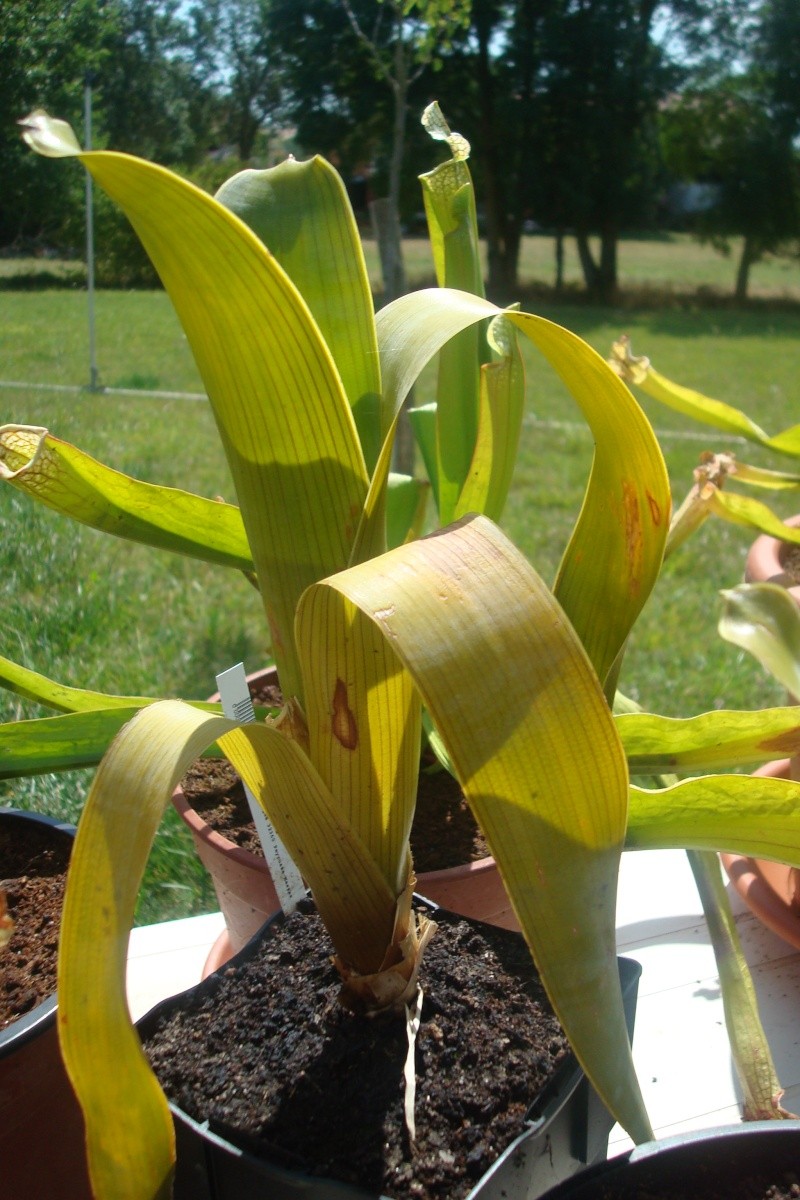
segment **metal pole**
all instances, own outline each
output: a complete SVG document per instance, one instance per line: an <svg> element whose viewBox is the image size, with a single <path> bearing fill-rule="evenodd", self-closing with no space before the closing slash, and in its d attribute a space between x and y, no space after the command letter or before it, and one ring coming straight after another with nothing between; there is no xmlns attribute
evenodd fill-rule
<svg viewBox="0 0 800 1200"><path fill-rule="evenodd" d="M93 189L91 176L87 169L85 186L86 202L86 241L89 351L89 381L88 388L91 392L100 390L98 382L98 372L96 360L95 315L94 301L95 295L95 275L93 213ZM92 77L88 73L85 78L84 95L84 129L86 150L92 150Z"/></svg>

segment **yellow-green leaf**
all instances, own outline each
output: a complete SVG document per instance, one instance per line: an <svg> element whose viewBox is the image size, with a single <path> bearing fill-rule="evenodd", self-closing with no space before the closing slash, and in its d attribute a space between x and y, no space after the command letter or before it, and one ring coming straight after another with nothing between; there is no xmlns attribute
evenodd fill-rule
<svg viewBox="0 0 800 1200"><path fill-rule="evenodd" d="M238 507L175 489L146 483L109 468L71 444L51 435L46 428L5 424L0 427L0 478L57 512L96 529L127 539L246 571L252 571L253 564Z"/></svg>
<svg viewBox="0 0 800 1200"><path fill-rule="evenodd" d="M67 686L0 656L0 685L16 694L56 710L69 713L82 711L113 708L139 707L152 701L152 697L118 696Z"/></svg>
<svg viewBox="0 0 800 1200"><path fill-rule="evenodd" d="M624 755L599 683L582 646L547 587L495 526L479 516L327 580L312 591L335 587L375 621L414 678L494 854L548 991L579 1059L613 1113L637 1139L651 1133L631 1062L615 959L615 897L620 852L625 833L628 784ZM482 694L498 697L498 703L476 704L478 680Z"/></svg>
<svg viewBox="0 0 800 1200"><path fill-rule="evenodd" d="M707 501L710 511L725 520L751 528L794 544L800 544L800 529L786 525L768 506L752 497L713 488L708 491Z"/></svg>
<svg viewBox="0 0 800 1200"><path fill-rule="evenodd" d="M320 156L302 163L292 158L266 171L245 170L222 185L215 197L248 224L270 250L301 293L333 355L354 415L369 473L373 470L382 444L381 423L381 389L375 336L373 300L360 236L341 176Z"/></svg>
<svg viewBox="0 0 800 1200"><path fill-rule="evenodd" d="M63 714L58 716L11 722L0 725L0 780L95 766L99 763L114 737L122 727L138 711L138 707L119 707Z"/></svg>
<svg viewBox="0 0 800 1200"><path fill-rule="evenodd" d="M644 775L691 772L754 765L778 758L800 753L800 711L795 706L750 712L717 710L687 719L670 718L648 713L632 713L616 715L615 720L626 754L631 775Z"/></svg>
<svg viewBox="0 0 800 1200"><path fill-rule="evenodd" d="M668 788L656 790L631 788L626 849L680 848L741 853L800 865L800 784L789 780L730 774L705 776L682 781Z"/></svg>
<svg viewBox="0 0 800 1200"><path fill-rule="evenodd" d="M695 390L676 383L659 373L646 356L632 355L629 339L624 335L614 344L610 361L620 376L639 387L648 395L672 409L719 430L736 435L763 446L794 457L800 455L800 425L794 426L774 436L769 435L742 411L726 403L707 396Z"/></svg>
<svg viewBox="0 0 800 1200"><path fill-rule="evenodd" d="M78 155L97 182L126 212L160 275L182 323L211 403L231 471L273 639L273 649L286 695L299 694L300 682L292 638L293 612L305 586L348 563L367 491L367 472L350 405L329 350L305 302L285 272L248 226L212 197L167 170L127 155L98 151ZM64 143L56 124L38 116L27 136L35 149ZM76 153L64 144L61 154Z"/></svg>

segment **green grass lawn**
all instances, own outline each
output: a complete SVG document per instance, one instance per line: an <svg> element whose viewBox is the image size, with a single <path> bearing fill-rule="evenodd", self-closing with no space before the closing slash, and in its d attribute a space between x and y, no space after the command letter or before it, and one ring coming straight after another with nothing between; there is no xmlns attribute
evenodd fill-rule
<svg viewBox="0 0 800 1200"><path fill-rule="evenodd" d="M215 672L242 658L251 670L263 663L268 651L260 601L250 585L232 573L123 543L61 521L8 488L0 488L0 652L75 685L111 691L198 697L213 691ZM66 290L0 291L0 380L75 386L74 392L40 391L33 387L0 388L0 421L43 425L125 472L210 495L231 496L231 486L206 404L195 400L95 394L79 389L88 379L85 293ZM780 693L755 664L717 636L718 590L740 580L749 534L711 521L667 566L631 640L621 686L647 707L672 715L689 715L717 707L756 707L779 699ZM796 423L800 358L796 311L762 305L739 311L702 305L616 309L549 305L535 310L577 331L604 355L621 330L631 334L635 351L648 354L663 373L744 407L770 432ZM504 524L544 577L551 579L580 503L591 456L591 439L555 377L528 351L528 402L520 458ZM164 294L102 292L96 297L99 379L109 387L195 392L201 389L184 337ZM216 908L212 889L181 827L171 814L157 839L138 920L149 921ZM742 458L764 461L764 456L723 439L647 402L646 408L660 434L677 500L687 491L701 449L734 449ZM77 818L88 784L88 772L0 784L0 802ZM34 707L0 692L0 718L34 715ZM800 509L800 500L784 495L779 506L784 516ZM424 401L428 378L418 392Z"/></svg>

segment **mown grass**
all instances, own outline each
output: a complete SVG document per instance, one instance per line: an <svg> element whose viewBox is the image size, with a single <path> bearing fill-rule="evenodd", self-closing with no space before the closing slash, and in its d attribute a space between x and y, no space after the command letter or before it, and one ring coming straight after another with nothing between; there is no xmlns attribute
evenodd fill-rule
<svg viewBox="0 0 800 1200"><path fill-rule="evenodd" d="M60 520L8 488L0 488L0 652L72 684L104 690L193 697L210 693L216 671L242 658L249 670L261 665L269 651L258 595L233 573L112 540ZM755 707L781 699L779 691L753 662L717 637L718 589L740 579L748 532L710 521L668 565L631 639L621 686L648 707L672 715L688 715L716 707ZM581 334L604 355L621 330L631 333L635 351L647 353L664 373L742 406L772 432L796 422L800 357L796 311L758 306L742 311L695 306L611 309L547 303L535 309ZM0 388L0 422L41 424L123 471L210 495L231 496L231 486L207 406L194 400L13 388ZM551 579L578 509L591 457L591 442L579 415L550 371L528 351L528 403L519 462L504 524L545 578ZM164 294L99 292L97 299L97 343L100 382L112 387L195 392L201 389L185 340ZM0 380L77 386L88 381L86 296L75 290L0 291ZM214 894L183 830L171 813L161 829L151 861L138 919L145 922L215 908ZM741 457L764 461L764 457L645 402L662 442L677 500L687 489L701 448L734 449ZM0 784L0 801L76 819L88 786L88 772ZM0 692L0 718L33 715L36 708ZM800 508L800 501L784 495L778 505L784 516Z"/></svg>
<svg viewBox="0 0 800 1200"><path fill-rule="evenodd" d="M659 305L688 296L707 302L718 302L732 295L741 239L731 238L729 255L723 254L686 233L666 232L647 236L624 237L619 243L619 274L622 291L637 298L650 295ZM85 282L85 266L79 261L60 262L56 259L0 258L0 289L65 285L80 286ZM751 269L749 294L755 299L768 298L800 299L800 266L795 258L768 255ZM522 238L519 268L520 287L524 291L553 287L555 276L555 239L543 233ZM404 256L409 283L414 287L431 281L433 276L429 244L424 237L405 239ZM573 295L580 295L583 279L573 237L564 239L564 286ZM374 241L368 235L365 240L365 251L372 288L377 294L381 288L380 262Z"/></svg>

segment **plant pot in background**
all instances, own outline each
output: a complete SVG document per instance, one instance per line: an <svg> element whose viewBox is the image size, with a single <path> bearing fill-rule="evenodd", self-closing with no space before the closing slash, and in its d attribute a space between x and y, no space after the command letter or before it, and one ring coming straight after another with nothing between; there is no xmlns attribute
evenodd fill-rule
<svg viewBox="0 0 800 1200"><path fill-rule="evenodd" d="M583 1171L546 1193L544 1200L626 1200L686 1200L751 1200L769 1195L792 1196L797 1193L791 1189L800 1183L800 1121L762 1121L689 1132L638 1146L629 1152ZM773 1185L785 1189L775 1193L769 1190Z"/></svg>
<svg viewBox="0 0 800 1200"><path fill-rule="evenodd" d="M214 971L242 948L280 906L264 857L238 846L214 830L192 806L179 786L173 795L173 805L191 832L198 855L211 876L226 927L212 949L204 969L204 977ZM419 873L416 890L427 898L453 912L517 931L519 927L494 859L488 855L477 861L441 870ZM253 692L265 684L277 684L277 674L274 667L247 675ZM208 698L213 702L220 700L217 693Z"/></svg>
<svg viewBox="0 0 800 1200"><path fill-rule="evenodd" d="M0 1190L4 1200L38 1200L52 1197L61 1200L90 1200L91 1195L85 1161L83 1117L64 1068L58 1044L55 995L50 995L0 1031ZM56 846L73 843L75 829L46 816L9 809L0 809L0 830L12 829L12 836L22 838L31 825L47 833L47 841ZM28 874L36 873L33 861ZM0 954L0 976L4 971ZM1 873L8 873L4 862Z"/></svg>
<svg viewBox="0 0 800 1200"><path fill-rule="evenodd" d="M800 949L800 870L786 864L727 853L720 855L724 869L737 892L755 915L770 929L794 947ZM791 761L787 759L766 764L753 774L771 778L791 778Z"/></svg>
<svg viewBox="0 0 800 1200"><path fill-rule="evenodd" d="M605 1156L613 1122L572 1055L566 1055L530 1110L523 1131L472 1186L468 1200L532 1200L557 1182ZM173 1105L178 1153L174 1200L301 1200L377 1199L377 1192L275 1166L252 1153L252 1143L233 1144L230 1128L209 1130L208 1122L195 1120ZM172 1013L182 1012L182 1029L192 1020L186 1008L213 996L210 1004L219 1006L222 981L232 979L232 972L261 953L284 918L277 916L228 965L224 973L210 977L183 994L162 1002L136 1025L145 1045ZM342 1105L338 1043L332 1043L308 1067L301 1084L317 1098L328 1079ZM635 961L618 959L629 1031L633 1028L640 967ZM244 1047L249 1044L245 1023L236 1016L236 1038ZM216 1066L211 1071L215 1096L224 1082ZM244 1085L226 1058L225 1075L236 1076L238 1095ZM521 935L494 932L494 938L512 939L523 948ZM418 1130L426 1110L418 1089ZM259 1022L270 1021L263 1000L259 1004ZM163 1052L172 1069L174 1051L170 1045ZM284 987L280 1003L294 1005ZM481 925L470 922L475 932L467 931L470 943ZM327 962L327 949L320 947L319 962ZM435 1023L446 1020L437 1005ZM296 1129L299 1124L294 1114L288 1122ZM460 1057L453 1069L464 1069ZM449 920L440 910L440 921ZM202 1005L203 1021L208 1006ZM213 1033L214 1045L221 1035ZM212 1036L205 1029L202 1039ZM231 988L243 986L234 980ZM258 990L248 981L248 990ZM380 1111L375 1119L381 1127Z"/></svg>
<svg viewBox="0 0 800 1200"><path fill-rule="evenodd" d="M747 583L762 582L771 582L785 586L795 600L800 606L800 578L791 571L791 565L787 561L791 555L798 554L798 563L800 563L800 548L768 535L760 535L752 544L747 556L745 570L745 579ZM786 519L785 524L793 528L800 527L800 514Z"/></svg>

